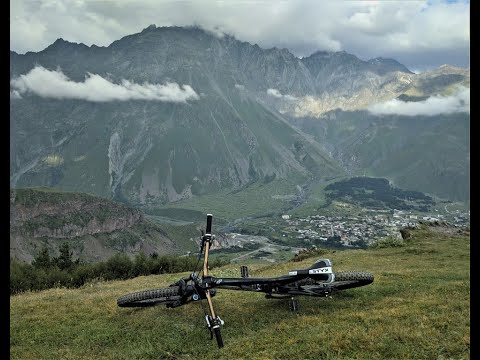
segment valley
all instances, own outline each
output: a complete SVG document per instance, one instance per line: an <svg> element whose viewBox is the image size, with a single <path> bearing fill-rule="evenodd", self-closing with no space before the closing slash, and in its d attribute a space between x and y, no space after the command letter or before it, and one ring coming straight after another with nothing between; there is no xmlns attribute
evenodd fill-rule
<svg viewBox="0 0 480 360"><path fill-rule="evenodd" d="M401 229L418 227L422 223L437 224L460 230L470 227L470 211L464 204L433 198L419 192L407 192L391 186L383 179L361 177L344 179L323 184L320 188L305 188L300 191L303 196L269 195L282 205L263 213L251 211L259 204L246 202L245 214L253 214L236 218L222 216L222 208L229 205L233 215L238 194L225 195L220 202L202 201L204 208L185 209L178 207L157 209L154 215L113 202L86 194L61 192L47 189L18 189L12 192L10 243L10 256L23 261L31 261L43 245L55 253L63 242L68 241L76 257L88 262L102 261L116 253L125 253L131 256L140 252L146 254L195 256L199 248L200 231L204 226L206 213L213 213L216 239L212 247L212 258L227 262L262 263L282 262L292 258L301 251L316 248L346 249L351 248L365 248L377 241L389 238L400 241L404 240L401 233ZM403 204L398 202L402 197L409 200L397 209L392 204ZM350 191L360 197L345 196ZM240 206L237 215L244 215ZM366 202L374 207L365 207Z"/></svg>

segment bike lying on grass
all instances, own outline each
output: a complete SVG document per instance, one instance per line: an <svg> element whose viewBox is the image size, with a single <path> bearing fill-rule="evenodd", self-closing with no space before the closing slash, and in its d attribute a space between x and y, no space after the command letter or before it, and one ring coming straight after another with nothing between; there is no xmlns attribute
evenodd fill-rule
<svg viewBox="0 0 480 360"><path fill-rule="evenodd" d="M290 298L290 311L298 311L298 300L293 297L298 295L324 297L338 291L367 285L373 282L374 278L372 274L367 272L332 272L332 262L328 259L320 259L307 269L290 271L288 275L268 278L251 278L248 273L248 269L245 265L240 268L242 278L219 278L208 276L208 264L209 250L215 236L211 234L212 222L212 215L207 213L207 222L205 234L202 230L200 253L196 267L189 277L180 280L166 288L141 291L121 296L117 301L119 307L146 307L164 303L169 308L177 307L192 301L207 300L210 314L204 314L212 340L214 334L219 348L223 347L223 340L219 329L225 322L215 313L212 301L212 297L216 294L216 289L222 289L261 292L266 293L265 298ZM204 253L203 270L203 276L197 268L202 255Z"/></svg>

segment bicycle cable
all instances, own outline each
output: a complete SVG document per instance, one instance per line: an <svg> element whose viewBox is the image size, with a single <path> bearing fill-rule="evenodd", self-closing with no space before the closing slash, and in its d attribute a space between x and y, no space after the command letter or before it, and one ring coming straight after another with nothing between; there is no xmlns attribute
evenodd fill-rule
<svg viewBox="0 0 480 360"><path fill-rule="evenodd" d="M193 273L194 274L196 273L198 265L199 265L200 260L202 256L202 252L200 252L198 257L197 262L194 268ZM201 275L200 274L200 271L199 274L197 276Z"/></svg>

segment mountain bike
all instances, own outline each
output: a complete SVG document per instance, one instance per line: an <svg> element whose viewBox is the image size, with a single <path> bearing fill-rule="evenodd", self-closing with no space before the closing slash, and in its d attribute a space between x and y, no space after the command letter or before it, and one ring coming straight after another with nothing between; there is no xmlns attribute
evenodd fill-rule
<svg viewBox="0 0 480 360"><path fill-rule="evenodd" d="M146 307L164 303L167 308L174 308L195 301L207 300L209 312L205 316L211 340L215 336L219 348L224 347L220 329L224 322L215 312L212 300L218 289L249 291L265 293L265 297L269 299L277 299L290 298L289 305L291 311L298 311L298 301L295 296L307 296L326 297L337 291L368 285L373 282L374 278L370 272L332 272L332 262L328 259L319 259L307 269L293 270L284 276L260 278L249 277L248 267L241 265L240 272L241 278L216 278L208 275L208 262L210 246L216 237L211 234L213 214L207 214L207 223L205 233L202 229L199 257L194 271L186 278L181 279L168 287L131 293L122 296L117 299L117 305L121 307ZM197 269L203 254L203 276Z"/></svg>

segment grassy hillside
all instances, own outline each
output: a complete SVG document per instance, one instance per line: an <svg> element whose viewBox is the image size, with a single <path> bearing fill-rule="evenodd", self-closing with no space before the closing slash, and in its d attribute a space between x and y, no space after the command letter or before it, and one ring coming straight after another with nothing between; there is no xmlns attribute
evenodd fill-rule
<svg viewBox="0 0 480 360"><path fill-rule="evenodd" d="M215 217L215 222L220 224L240 218L270 214L280 214L284 210L292 207L292 201L297 198L299 193L298 186L304 183L300 178L293 178L288 180L276 180L269 182L257 182L245 187L238 191L221 191L214 194L199 196L169 204L167 205L169 212L175 209L186 212L192 210L202 214L202 222L206 213L212 213ZM190 219L187 213L183 219Z"/></svg>
<svg viewBox="0 0 480 360"><path fill-rule="evenodd" d="M123 294L139 290L166 286L178 278L180 274L142 277L130 280L88 284L83 288L74 290L58 289L12 296L10 300L10 359L281 359L470 359L470 236L452 231L449 235L444 228L429 228L415 231L412 238L403 247L338 251L326 254L333 262L335 271L355 270L372 272L375 276L375 283L361 288L348 290L331 298L300 298L300 312L290 313L285 300L267 300L260 294L221 290L214 299L217 312L225 321L223 332L225 347L219 351L214 341L208 341L201 304L191 304L175 309L167 309L162 306L144 309L117 308L116 299ZM250 272L252 276L281 275L294 268L307 267L314 261L312 257L301 262L270 265L252 265ZM237 276L238 266L228 266L211 271L215 276Z"/></svg>

